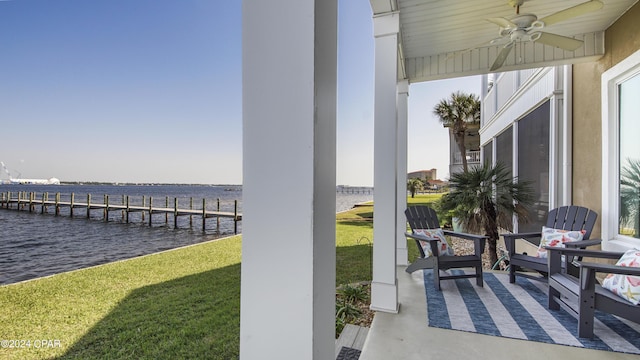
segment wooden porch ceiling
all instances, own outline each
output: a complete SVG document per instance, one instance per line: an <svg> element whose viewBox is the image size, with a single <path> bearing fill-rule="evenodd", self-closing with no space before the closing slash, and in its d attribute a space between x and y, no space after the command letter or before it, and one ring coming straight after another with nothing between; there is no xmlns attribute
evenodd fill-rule
<svg viewBox="0 0 640 360"><path fill-rule="evenodd" d="M431 80L487 73L505 44L492 45L487 42L499 37L499 27L486 19L501 17L512 19L517 13L507 0L370 0L374 16L379 16L391 12L400 12L400 44L398 50L399 62L398 79L408 79L411 83ZM541 31L570 37L583 41L584 45L573 52L531 41L516 41L503 66L493 72L506 71L596 60L604 54L604 31L639 0L601 0L604 5L601 9L544 27ZM585 2L587 0L522 0L519 14L535 14L539 19L559 11Z"/></svg>

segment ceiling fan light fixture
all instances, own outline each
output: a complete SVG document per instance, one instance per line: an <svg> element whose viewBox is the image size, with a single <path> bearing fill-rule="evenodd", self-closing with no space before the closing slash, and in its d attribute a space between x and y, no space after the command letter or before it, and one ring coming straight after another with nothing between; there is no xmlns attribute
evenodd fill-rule
<svg viewBox="0 0 640 360"><path fill-rule="evenodd" d="M514 29L501 29L499 32L499 36L502 37L506 37L510 35L513 30Z"/></svg>
<svg viewBox="0 0 640 360"><path fill-rule="evenodd" d="M523 29L516 29L511 32L510 37L511 40L514 41L522 39L526 34L526 31Z"/></svg>
<svg viewBox="0 0 640 360"><path fill-rule="evenodd" d="M545 23L539 20L537 20L532 23L530 28L533 29L537 30L541 29L545 27Z"/></svg>
<svg viewBox="0 0 640 360"><path fill-rule="evenodd" d="M536 32L529 34L529 40L534 42L538 40L542 35L542 33L540 32Z"/></svg>

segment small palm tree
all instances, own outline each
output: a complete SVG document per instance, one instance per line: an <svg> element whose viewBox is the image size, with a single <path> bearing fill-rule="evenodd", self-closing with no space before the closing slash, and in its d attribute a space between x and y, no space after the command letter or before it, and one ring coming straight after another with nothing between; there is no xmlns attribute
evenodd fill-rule
<svg viewBox="0 0 640 360"><path fill-rule="evenodd" d="M410 192L411 193L411 197L413 198L415 197L415 193L423 189L424 184L423 183L421 179L415 178L411 178L413 179L408 179L407 184L407 188Z"/></svg>
<svg viewBox="0 0 640 360"><path fill-rule="evenodd" d="M459 91L452 94L449 99L442 99L434 108L434 114L439 117L440 122L446 127L450 127L462 158L463 171L468 171L467 165L465 139L468 125L473 124L478 124L480 121L480 100L475 94L469 94Z"/></svg>
<svg viewBox="0 0 640 360"><path fill-rule="evenodd" d="M450 192L441 198L441 206L443 210L451 210L454 217L458 218L465 231L476 233L484 233L488 238L490 260L493 265L497 260L497 241L499 237L499 228L512 231L514 214L519 220L527 221L527 206L533 203L533 191L529 182L520 182L514 181L506 167L500 163L493 167L486 163L482 166L475 167L467 171L452 174L450 180Z"/></svg>
<svg viewBox="0 0 640 360"><path fill-rule="evenodd" d="M633 221L634 237L640 238L640 160L634 159L627 159L627 165L621 170L620 185L620 226L627 224L631 221Z"/></svg>

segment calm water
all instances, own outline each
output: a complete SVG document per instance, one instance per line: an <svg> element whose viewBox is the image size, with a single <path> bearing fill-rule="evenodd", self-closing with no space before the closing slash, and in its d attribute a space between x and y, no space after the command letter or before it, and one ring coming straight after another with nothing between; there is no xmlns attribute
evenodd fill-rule
<svg viewBox="0 0 640 360"><path fill-rule="evenodd" d="M47 214L39 214L41 208L37 207L37 213L0 209L0 284L7 284L34 278L138 256L232 235L235 231L232 219L221 219L219 228L215 218L207 218L206 231L202 231L201 219L194 215L192 224L187 216L179 218L178 229L174 229L173 216L169 215L167 224L163 213L154 215L152 228L148 226L148 214L143 222L141 213L131 213L128 225L119 211L111 211L108 222L103 221L103 212L99 210L91 211L91 220L86 219L86 210L82 208L76 209L73 218L68 217L68 209L62 209L63 216L54 216L52 206ZM165 197L169 196L169 207L173 207L173 198L178 198L179 208L189 208L191 196L196 210L202 207L202 199L206 199L207 209L215 211L219 198L221 211L234 211L234 204L237 199L238 213L242 212L242 191L240 186L132 185L119 186L99 185L22 186L16 185L1 185L0 189L2 193L25 191L41 194L47 191L51 200L56 192L67 195L75 192L76 202L86 202L87 194L91 194L92 202L102 202L105 195L109 195L110 204L121 204L123 195L129 195L131 204L141 205L143 195L148 206L149 197L153 197L153 206L165 206ZM337 211L350 209L354 204L373 199L373 194L351 194L337 193ZM241 232L242 222L238 222L238 232Z"/></svg>

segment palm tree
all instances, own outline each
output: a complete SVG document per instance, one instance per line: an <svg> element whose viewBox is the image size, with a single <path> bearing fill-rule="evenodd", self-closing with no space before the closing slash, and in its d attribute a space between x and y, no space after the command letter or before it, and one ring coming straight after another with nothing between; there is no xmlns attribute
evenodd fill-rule
<svg viewBox="0 0 640 360"><path fill-rule="evenodd" d="M469 124L478 124L480 120L480 99L474 94L469 94L459 91L451 94L450 99L442 99L434 108L434 114L439 117L440 122L446 127L451 129L462 158L463 172L468 170L466 155L465 135Z"/></svg>
<svg viewBox="0 0 640 360"><path fill-rule="evenodd" d="M518 182L513 179L505 166L499 162L494 168L486 163L482 166L475 167L467 171L452 174L450 180L450 192L441 198L441 206L443 210L451 210L454 217L458 218L465 231L476 233L484 233L488 238L490 260L493 265L498 259L496 251L500 228L512 231L514 214L520 220L527 221L527 206L533 203L533 191L529 182Z"/></svg>
<svg viewBox="0 0 640 360"><path fill-rule="evenodd" d="M640 238L640 160L634 159L627 159L627 166L623 167L621 172L620 183L620 227L628 223L633 219L634 237Z"/></svg>
<svg viewBox="0 0 640 360"><path fill-rule="evenodd" d="M415 197L415 193L423 189L424 184L423 183L421 179L417 178L411 178L413 179L408 179L407 184L407 188L410 192L411 193L411 197L413 198Z"/></svg>

